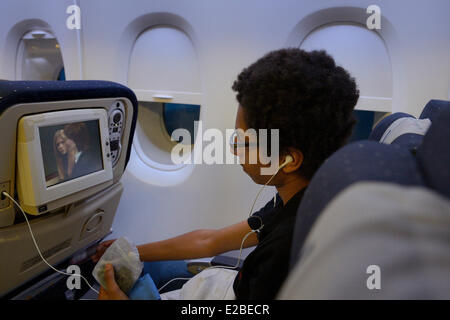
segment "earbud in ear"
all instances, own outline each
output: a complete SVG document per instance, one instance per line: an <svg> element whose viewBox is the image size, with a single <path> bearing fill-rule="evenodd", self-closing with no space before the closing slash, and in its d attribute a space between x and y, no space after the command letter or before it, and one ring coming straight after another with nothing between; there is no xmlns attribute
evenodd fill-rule
<svg viewBox="0 0 450 320"><path fill-rule="evenodd" d="M284 162L279 168L280 169L287 165L288 163L293 162L293 157L291 155L287 155Z"/></svg>
<svg viewBox="0 0 450 320"><path fill-rule="evenodd" d="M293 157L291 155L287 155L285 161L286 164L294 161Z"/></svg>

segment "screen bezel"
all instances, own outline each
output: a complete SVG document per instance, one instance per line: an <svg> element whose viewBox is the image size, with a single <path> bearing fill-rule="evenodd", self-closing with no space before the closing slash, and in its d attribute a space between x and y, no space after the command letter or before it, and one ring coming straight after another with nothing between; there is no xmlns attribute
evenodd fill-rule
<svg viewBox="0 0 450 320"><path fill-rule="evenodd" d="M22 181L21 185L25 187L30 192L22 192L22 197L28 206L40 206L53 201L57 200L99 184L113 179L112 165L111 161L107 155L110 154L109 147L109 135L106 110L100 107L89 109L78 109L62 111L57 111L27 116L23 116L19 122L19 133L20 139L19 143L25 144L26 154L18 157L19 167L20 165L29 167L30 181ZM101 170L54 185L47 187L46 182L39 127L52 126L80 122L91 120L98 120L100 133L103 170ZM23 177L18 179L27 179ZM31 184L26 186L27 182Z"/></svg>

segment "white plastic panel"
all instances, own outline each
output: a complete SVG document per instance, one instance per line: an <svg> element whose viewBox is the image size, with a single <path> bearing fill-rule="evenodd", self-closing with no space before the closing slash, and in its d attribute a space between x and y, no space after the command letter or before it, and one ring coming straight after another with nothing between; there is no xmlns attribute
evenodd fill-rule
<svg viewBox="0 0 450 320"><path fill-rule="evenodd" d="M387 50L381 38L374 32L361 25L342 23L334 23L322 26L316 29L307 36L299 47L305 50L315 50L324 49L334 58L337 64L345 68L356 79L360 92L360 98L355 109L390 112L392 108L392 82L391 65Z"/></svg>
<svg viewBox="0 0 450 320"><path fill-rule="evenodd" d="M171 171L179 167L172 165L170 154L172 149L176 142L172 141L164 125L163 118L163 104L154 102L141 102L139 106L138 121L136 129L134 145L141 159L150 166L154 168Z"/></svg>
<svg viewBox="0 0 450 320"><path fill-rule="evenodd" d="M131 56L128 77L128 86L136 91L139 100L148 101L155 101L164 100L183 103L193 103L200 104L201 92L200 78L196 54L192 42L184 32L176 28L168 26L156 26L145 31L137 38Z"/></svg>

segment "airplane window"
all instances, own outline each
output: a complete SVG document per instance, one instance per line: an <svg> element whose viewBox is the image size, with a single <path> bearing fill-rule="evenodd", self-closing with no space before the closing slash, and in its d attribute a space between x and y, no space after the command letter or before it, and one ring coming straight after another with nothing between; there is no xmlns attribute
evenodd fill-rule
<svg viewBox="0 0 450 320"><path fill-rule="evenodd" d="M16 68L16 80L61 80L62 76L61 71L64 69L60 46L54 35L49 32L42 30L34 30L25 34L20 41L18 50Z"/></svg>
<svg viewBox="0 0 450 320"><path fill-rule="evenodd" d="M353 114L357 122L355 124L351 138L350 137L349 142L368 139L369 136L372 130L381 118L388 114L384 112L379 112L360 110L354 110Z"/></svg>
<svg viewBox="0 0 450 320"><path fill-rule="evenodd" d="M196 136L195 127L195 121L200 121L200 110L202 102L202 88L195 46L188 34L178 28L167 25L158 25L142 31L137 38L131 51L128 73L128 85L135 93L139 101L138 123L133 144L139 159L146 164L147 168L162 171L184 170L185 166L173 162L171 156L173 148L180 142L191 146L188 152L192 152ZM186 129L190 134L190 141L175 141L171 139L172 133L177 129Z"/></svg>
<svg viewBox="0 0 450 320"><path fill-rule="evenodd" d="M171 153L175 145L181 141L175 141L171 139L171 135L174 130L181 128L188 130L191 135L191 139L188 143L192 145L195 139L194 122L199 120L200 105L196 105L152 102L139 101L139 105L138 120L136 130L135 139L133 143L136 150L141 159L151 167L162 170L174 170L178 166L173 163L171 159Z"/></svg>

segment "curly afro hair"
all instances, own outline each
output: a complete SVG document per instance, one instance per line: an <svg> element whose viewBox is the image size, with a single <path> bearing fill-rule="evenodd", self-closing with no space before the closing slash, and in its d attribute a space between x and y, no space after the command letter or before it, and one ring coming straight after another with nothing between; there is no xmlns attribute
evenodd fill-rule
<svg viewBox="0 0 450 320"><path fill-rule="evenodd" d="M353 116L353 110L359 97L359 92L355 81L345 69L336 65L334 59L324 51L314 51L308 52L295 48L289 48L270 52L242 71L231 88L237 92L237 99L244 110L245 120L249 128L257 129L279 129L279 137L280 153L286 152L288 147L295 147L303 153L304 161L298 172L304 177L310 180L322 163L334 152L346 143L352 132L353 127L356 122Z"/></svg>

